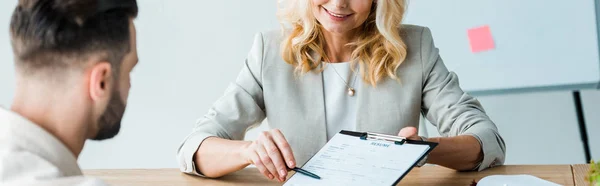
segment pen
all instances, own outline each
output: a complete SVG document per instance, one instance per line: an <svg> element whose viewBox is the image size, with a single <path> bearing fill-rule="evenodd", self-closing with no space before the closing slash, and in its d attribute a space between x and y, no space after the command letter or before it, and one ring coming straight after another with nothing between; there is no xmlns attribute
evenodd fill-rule
<svg viewBox="0 0 600 186"><path fill-rule="evenodd" d="M297 172L298 173L311 177L317 179L321 179L321 177L319 177L319 176L315 174L300 168L296 167L291 170L293 170Z"/></svg>

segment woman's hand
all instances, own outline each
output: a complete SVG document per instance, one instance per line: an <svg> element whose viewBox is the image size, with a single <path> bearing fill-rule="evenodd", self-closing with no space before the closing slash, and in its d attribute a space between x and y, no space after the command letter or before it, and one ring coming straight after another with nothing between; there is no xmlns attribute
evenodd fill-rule
<svg viewBox="0 0 600 186"><path fill-rule="evenodd" d="M482 147L478 139L470 135L459 135L461 136L428 138L428 141L435 142L439 145L429 154L428 163L435 164L462 171L467 171L474 170L482 161L484 156L483 154ZM412 140L423 140L418 135L417 129L414 127L404 127L397 135ZM444 143L441 143L443 139Z"/></svg>
<svg viewBox="0 0 600 186"><path fill-rule="evenodd" d="M398 132L398 136L403 137L410 140L418 140L418 141L422 140L422 138L418 136L418 132L416 128L414 127L406 127L402 129L401 129L399 133Z"/></svg>
<svg viewBox="0 0 600 186"><path fill-rule="evenodd" d="M293 169L296 165L292 150L281 131L277 129L275 129L268 131L264 131L259 135L258 139L254 141L245 148L244 153L246 160L251 164L255 165L260 172L271 180L276 179L281 182L285 181L288 171L288 167Z"/></svg>

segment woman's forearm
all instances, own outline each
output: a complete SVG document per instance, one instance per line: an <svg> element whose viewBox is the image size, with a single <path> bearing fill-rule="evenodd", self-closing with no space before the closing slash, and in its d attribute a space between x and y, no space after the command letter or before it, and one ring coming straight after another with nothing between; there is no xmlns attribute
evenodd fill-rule
<svg viewBox="0 0 600 186"><path fill-rule="evenodd" d="M199 148L194 155L194 160L197 171L208 177L214 178L223 176L242 169L246 167L250 164L244 156L242 151L252 142L230 140L214 137L209 137L203 141Z"/></svg>
<svg viewBox="0 0 600 186"><path fill-rule="evenodd" d="M427 162L443 166L457 170L465 171L472 170L483 160L483 155L481 146L479 141L475 137L468 135L460 135L462 136L431 138L427 140L438 143L438 145L430 154Z"/></svg>

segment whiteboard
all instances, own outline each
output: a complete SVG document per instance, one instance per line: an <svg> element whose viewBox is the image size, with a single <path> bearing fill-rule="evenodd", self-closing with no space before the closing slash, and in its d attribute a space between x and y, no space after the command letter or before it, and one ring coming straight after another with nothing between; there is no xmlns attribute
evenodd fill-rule
<svg viewBox="0 0 600 186"><path fill-rule="evenodd" d="M405 19L405 23L421 25L429 27L432 31L435 42L447 67L458 74L462 88L470 92L500 92L508 90L529 89L542 89L550 87L574 89L597 87L600 77L600 59L598 53L598 39L595 6L594 0L464 0L457 1L438 0L411 0ZM496 49L479 53L471 53L467 30L489 24L495 43Z"/></svg>

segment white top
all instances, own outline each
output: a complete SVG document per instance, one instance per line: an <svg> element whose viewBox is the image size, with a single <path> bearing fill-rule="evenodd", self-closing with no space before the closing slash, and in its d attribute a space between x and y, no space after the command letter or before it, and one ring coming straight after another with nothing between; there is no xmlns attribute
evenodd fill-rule
<svg viewBox="0 0 600 186"><path fill-rule="evenodd" d="M331 139L336 134L343 130L356 130L356 115L357 107L356 103L357 97L360 92L356 92L362 84L362 82L359 75L355 75L350 68L350 62L345 62L343 63L327 63L323 72L324 97L325 101L326 124L327 134L327 140ZM348 96L348 88L344 81L346 81L349 85L355 89L355 96Z"/></svg>
<svg viewBox="0 0 600 186"><path fill-rule="evenodd" d="M77 163L77 160L73 153L60 141L42 128L22 116L0 107L0 185L83 185L87 186L106 185L101 180L87 177L84 177Z"/></svg>

